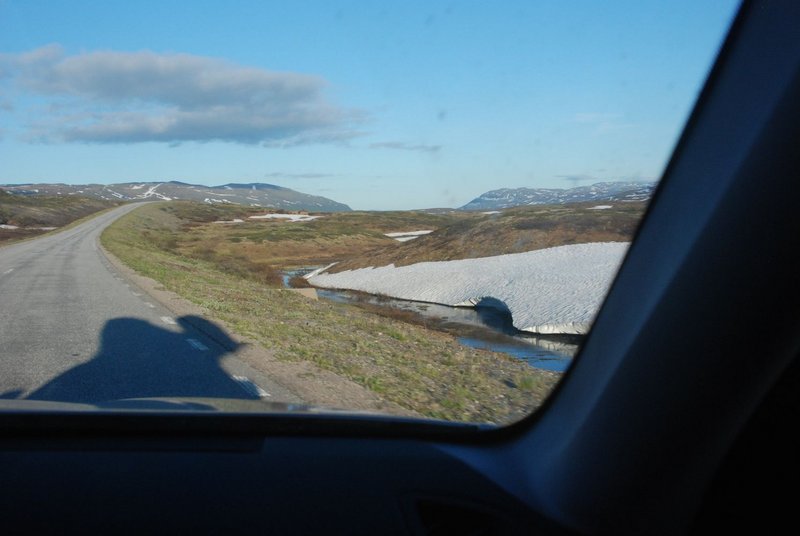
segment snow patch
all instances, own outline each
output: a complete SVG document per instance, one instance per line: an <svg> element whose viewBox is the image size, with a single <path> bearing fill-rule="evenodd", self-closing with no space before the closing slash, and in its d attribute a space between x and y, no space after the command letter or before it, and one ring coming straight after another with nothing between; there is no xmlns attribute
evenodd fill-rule
<svg viewBox="0 0 800 536"><path fill-rule="evenodd" d="M249 219L280 219L287 220L293 222L302 222L311 221L322 217L320 216L315 216L296 214L278 214L272 213L270 214L258 215L250 216Z"/></svg>
<svg viewBox="0 0 800 536"><path fill-rule="evenodd" d="M234 220L217 220L212 222L212 223L223 224L233 224L244 223L244 220L236 218L232 219Z"/></svg>
<svg viewBox="0 0 800 536"><path fill-rule="evenodd" d="M417 230L419 231L399 232L384 233L385 236L392 238L400 242L404 242L418 238L420 236L429 234L433 232L433 230Z"/></svg>
<svg viewBox="0 0 800 536"><path fill-rule="evenodd" d="M308 280L326 271L338 263L335 262L328 265L314 270L303 276L302 277L307 280Z"/></svg>
<svg viewBox="0 0 800 536"><path fill-rule="evenodd" d="M395 238L395 237L414 236L418 236L422 235L429 234L434 230L417 230L419 231L397 232L385 233L385 236Z"/></svg>
<svg viewBox="0 0 800 536"><path fill-rule="evenodd" d="M590 210L602 210L614 208L613 207L612 205L596 205L598 206L591 207Z"/></svg>
<svg viewBox="0 0 800 536"><path fill-rule="evenodd" d="M170 201L173 199L156 191L157 188L164 183L160 183L150 188L143 194L136 197L145 198L155 197L166 201Z"/></svg>
<svg viewBox="0 0 800 536"><path fill-rule="evenodd" d="M22 228L18 226L6 224L0 224L0 229L13 230L21 229L26 230L37 230L48 231L57 229L58 227L51 226L47 226L39 227L41 226L22 227Z"/></svg>
<svg viewBox="0 0 800 536"><path fill-rule="evenodd" d="M490 305L507 308L517 329L542 334L564 333L582 334L588 331L628 247L628 243L609 242L569 245L528 252L473 259L421 263L399 267L393 265L350 270L334 274L321 273L326 269L307 275L309 282L318 287L358 290L402 299L458 306Z"/></svg>
<svg viewBox="0 0 800 536"><path fill-rule="evenodd" d="M234 193L230 194L223 193L216 191L211 192L215 195L222 197L234 197L238 195L239 194ZM229 189L231 188L227 187L225 188Z"/></svg>

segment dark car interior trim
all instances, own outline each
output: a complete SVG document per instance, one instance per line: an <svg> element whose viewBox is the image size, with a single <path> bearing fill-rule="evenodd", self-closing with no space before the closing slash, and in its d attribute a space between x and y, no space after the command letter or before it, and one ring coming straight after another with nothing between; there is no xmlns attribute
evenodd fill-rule
<svg viewBox="0 0 800 536"><path fill-rule="evenodd" d="M796 405L772 421L775 393L785 391L800 352L800 256L795 255L800 225L800 2L753 1L744 3L592 331L571 371L539 414L504 428L358 416L189 415L165 412L98 413L19 412L0 415L1 533L121 532L423 534L677 534L710 527L767 528L790 519L792 513L771 509L771 519L741 511L733 523L729 506L746 503L750 481L734 477L754 473L751 456L773 452L757 434L768 421L772 430L796 426ZM759 489L766 500L777 500L777 489Z"/></svg>

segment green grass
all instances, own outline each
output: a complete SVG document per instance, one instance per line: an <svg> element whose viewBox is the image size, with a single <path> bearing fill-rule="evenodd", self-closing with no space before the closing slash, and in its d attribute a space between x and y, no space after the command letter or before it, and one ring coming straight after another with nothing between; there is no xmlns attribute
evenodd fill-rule
<svg viewBox="0 0 800 536"><path fill-rule="evenodd" d="M452 336L370 313L354 306L311 300L290 292L268 286L246 270L240 272L221 262L229 242L221 240L216 250L203 255L186 255L183 246L193 232L205 233L202 227L187 226L185 205L175 211L174 204L152 204L140 208L119 219L104 232L101 239L106 248L136 271L157 281L170 290L199 305L239 334L257 341L274 352L279 359L290 361L309 361L358 383L391 401L429 417L455 420L504 423L516 420L536 409L558 379L558 375L534 369L505 355L465 348L458 344ZM524 375L536 378L522 386L518 379ZM206 216L217 218L216 211Z"/></svg>

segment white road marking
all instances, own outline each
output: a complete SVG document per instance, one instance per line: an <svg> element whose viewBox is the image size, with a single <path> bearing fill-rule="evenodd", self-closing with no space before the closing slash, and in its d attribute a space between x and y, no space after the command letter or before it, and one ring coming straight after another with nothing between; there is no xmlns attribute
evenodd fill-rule
<svg viewBox="0 0 800 536"><path fill-rule="evenodd" d="M4 273L4 275L11 273L14 269L12 268L7 270Z"/></svg>
<svg viewBox="0 0 800 536"><path fill-rule="evenodd" d="M247 393L256 396L260 398L270 397L271 395L251 380L245 376L238 376L234 375L233 378Z"/></svg>
<svg viewBox="0 0 800 536"><path fill-rule="evenodd" d="M139 297L140 295L141 297L141 294L136 292L132 292L134 291L130 292L135 296Z"/></svg>
<svg viewBox="0 0 800 536"><path fill-rule="evenodd" d="M160 319L165 323L171 325L176 325L176 321L173 318L165 316L161 316Z"/></svg>
<svg viewBox="0 0 800 536"><path fill-rule="evenodd" d="M145 305L149 307L154 309L155 307L156 306L148 302L145 302Z"/></svg>
<svg viewBox="0 0 800 536"><path fill-rule="evenodd" d="M188 343L196 349L202 351L207 351L208 347L203 344L203 343L196 339L186 339Z"/></svg>

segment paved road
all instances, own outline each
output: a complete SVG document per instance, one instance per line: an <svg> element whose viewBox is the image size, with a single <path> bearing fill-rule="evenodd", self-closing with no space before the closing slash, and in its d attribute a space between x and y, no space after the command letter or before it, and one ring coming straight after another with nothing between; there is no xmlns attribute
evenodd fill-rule
<svg viewBox="0 0 800 536"><path fill-rule="evenodd" d="M95 403L132 398L171 397L208 397L281 401L296 398L230 355L232 342L226 344L226 335L217 326L198 317L177 318L116 272L99 249L98 238L102 230L115 219L136 207L128 204L63 232L0 248L0 398Z"/></svg>

